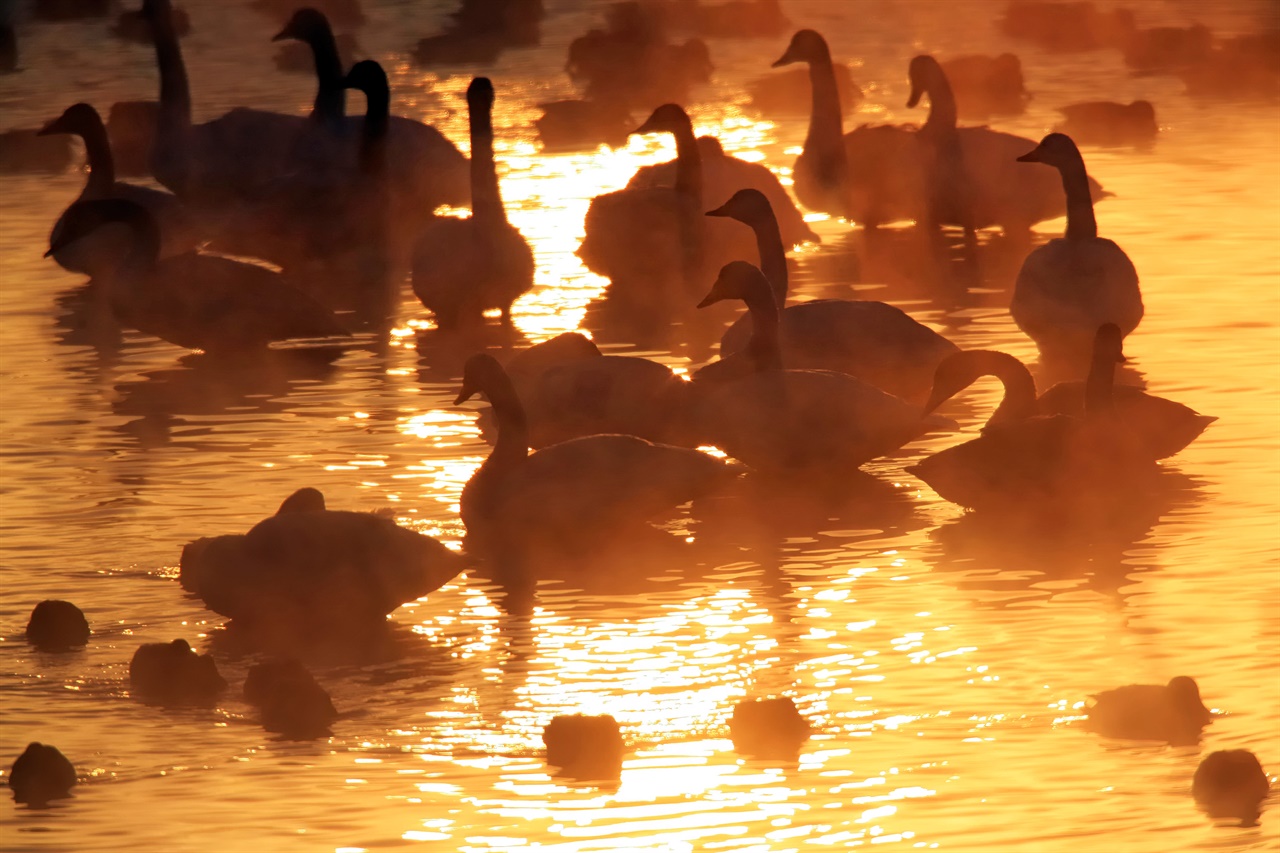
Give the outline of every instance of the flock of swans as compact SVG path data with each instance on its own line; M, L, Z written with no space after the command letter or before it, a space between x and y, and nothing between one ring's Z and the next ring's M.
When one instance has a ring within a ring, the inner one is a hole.
M946 69L930 55L911 60L909 107L929 101L923 126L862 126L845 132L839 71L822 34L800 28L774 66L805 64L812 98L808 132L793 169L795 202L766 168L729 157L714 138L698 138L683 107L663 103L633 133L673 136L675 162L642 169L625 188L592 199L578 253L587 268L609 279L609 296L647 311L682 311L734 300L748 309L721 339L719 358L683 377L647 358L604 354L582 334L561 335L502 362L483 351L466 360L456 404L481 396L489 402L497 440L460 495L467 540L463 555L380 516L329 509L318 491L304 488L246 534L197 540L183 550L181 584L214 611L242 623L367 624L444 585L478 560L516 567L536 552L580 555L748 477L836 485L870 461L953 424L934 410L984 375L1003 382L1004 398L978 437L919 460L905 469L947 500L981 513L1092 507L1144 482L1215 419L1113 380L1124 340L1144 317L1138 273L1120 245L1099 235L1093 204L1105 197L1070 135L1072 128L1124 123L1085 114L1121 105L1085 105L1040 142L985 127L962 126ZM242 108L197 124L170 0L144 0L141 11L156 53L160 94L148 167L166 191L116 181L106 129L92 105L74 104L40 132L82 137L89 161L88 183L51 229L48 256L66 269L91 276L120 325L215 355L240 356L285 340L341 341L357 329L311 280L343 281L355 297L407 271L413 291L440 328L482 324L494 309L509 322L513 303L533 287L536 257L504 210L494 149L494 85L477 76L467 90L470 158L434 128L391 113L387 75L372 59L344 68L326 16L299 8L275 39L305 42L313 52L318 89L309 117ZM832 298L788 304L787 250L813 238L800 208L870 227L911 219L927 230L1000 228L1013 235L1065 214L1066 233L1027 254L1012 293L1011 316L1046 357L1091 364L1086 375L1038 393L1028 368L1008 353L961 349L896 306ZM1101 695L1090 720L1103 734L1169 740L1210 722L1192 680L1179 677L1166 688L1131 687ZM221 688L185 642L134 659L134 688L183 698L183 683L202 696ZM468 218L434 216L440 204L470 207ZM364 96L363 116L345 114L350 89ZM47 630L48 612L28 629L34 642ZM1137 103L1138 123L1155 123L1149 104ZM85 642L72 616L70 645Z

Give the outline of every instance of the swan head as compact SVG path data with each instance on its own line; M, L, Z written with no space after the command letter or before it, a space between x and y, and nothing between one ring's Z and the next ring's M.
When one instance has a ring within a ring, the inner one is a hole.
M1041 163L1059 168L1068 167L1074 163L1082 162L1082 158L1076 145L1072 139L1065 134L1055 132L1045 136L1034 150L1016 158L1018 162L1032 162Z
M388 79L381 65L373 60L363 60L354 64L343 79L344 88L358 89L366 94L389 93L389 86Z
M677 133L683 130L691 131L691 121L683 108L673 103L669 103L658 107L641 126L632 132L633 135L649 134L662 132Z
M921 414L928 415L949 399L965 389L987 372L985 364L990 358L991 352L980 350L965 350L948 355L937 366L930 395Z
M698 303L697 308L703 308L722 301L735 300L746 301L754 295L761 292L767 294L768 301L772 304L772 289L766 277L756 266L744 261L733 261L722 267L717 278L708 294Z
M771 67L775 68L798 62L805 62L830 61L830 52L827 44L822 35L811 29L801 29L794 34L783 56L773 63Z
M492 356L486 353L477 353L469 358L465 364L463 374L463 384L453 404L458 406L480 393L488 395L489 391L497 383L510 383L503 366Z
M317 488L305 487L296 491L283 501L277 511L276 515L293 512L307 512L324 511L326 507L324 496Z
M728 217L750 226L762 220L773 216L772 208L766 196L758 190L753 188L746 188L738 191L719 207L706 212L706 216Z
M473 110L482 109L487 111L492 109L495 99L495 90L489 78L483 77L476 77L471 82L467 90L466 97L469 108Z
M113 198L74 202L65 212L61 229L55 233L45 257L50 256L73 243L111 225L123 225L130 229L133 245L142 245L153 259L158 253L160 242L159 230L154 218L143 206L129 200Z
M1095 336L1094 349L1095 357L1115 363L1126 363L1127 359L1123 353L1123 336L1118 326L1113 323L1107 323L1100 326Z
M81 134L85 128L101 123L101 119L95 108L88 104L82 102L74 104L66 109L60 117L50 122L37 132L37 135L66 134Z
M272 37L271 41L295 40L308 43L332 33L330 25L325 15L317 9L307 7L296 10L282 30Z
M915 56L909 64L908 77L911 88L910 94L906 106L911 109L917 106L921 98L935 81L941 76L946 76L936 59L929 54Z

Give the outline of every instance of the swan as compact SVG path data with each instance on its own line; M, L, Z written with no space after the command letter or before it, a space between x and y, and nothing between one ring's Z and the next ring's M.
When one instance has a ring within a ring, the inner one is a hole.
M663 364L636 356L604 355L591 340L576 332L562 334L515 354L505 366L528 417L530 445L535 448L586 435L618 433L656 441L669 441L673 425L680 418L688 383Z
M758 191L766 197L777 219L782 238L789 247L808 242L820 242L818 235L810 228L778 179L768 168L758 163L752 163L726 154L719 140L712 136L703 135L696 139L702 170L703 198L709 204L722 204L736 192L750 188ZM678 164L675 160L641 167L628 182L627 188L674 186Z
M1154 141L1158 133L1158 125L1153 105L1147 100L1136 100L1127 105L1113 102L1084 102L1065 106L1057 109L1063 116L1063 121L1053 128L1054 132L1070 136L1078 144L1106 146L1148 145Z
M1212 714L1203 704L1197 683L1187 675L1171 678L1167 685L1129 685L1101 692L1093 697L1093 704L1088 708L1087 729L1107 737L1137 740L1158 740L1178 745L1193 744L1199 741L1202 729L1212 721Z
M752 338L730 370L713 370L726 362L711 363L694 375L689 418L690 439L709 442L751 467L768 473L845 475L870 460L893 451L944 422L938 418L923 419L918 408L849 375L823 370L784 370L778 343L778 308L771 288L761 270L741 260L725 265L699 308L729 299L746 301L752 322Z
M1125 252L1113 241L1099 237L1084 162L1074 142L1064 134L1050 133L1038 146L1016 159L1054 166L1060 172L1067 205L1066 235L1034 249L1024 261L1016 280L1010 311L1019 328L1036 342L1042 353L1049 355L1088 351L1099 326L1114 322L1125 336L1135 329L1145 313L1136 270Z
M380 623L385 616L403 604L429 594L450 581L466 567L467 560L430 537L400 526L380 514L328 509L322 492L306 487L287 497L275 514L257 523L246 533L198 539L183 547L179 580L183 588L201 598L209 609L243 623L348 627Z
M159 106L157 101L142 100L138 101L122 101L113 103L109 109L106 121L106 127L116 175L127 177L150 177L149 158L158 119Z
M262 348L274 341L348 335L327 309L282 282L279 274L259 266L193 252L159 260L159 234L155 221L143 206L121 198L75 202L66 213L61 232L49 251L51 255L99 231L123 224L128 230L128 239L113 244L115 252L95 252L93 278L103 280L113 312L123 323L182 347L212 351L236 351Z
M763 273L772 286L779 311L779 341L783 361L789 368L831 370L854 376L892 394L910 399L927 393L939 361L959 350L954 344L895 307L882 302L834 299L813 300L784 307L789 281L782 239L769 200L755 189L740 190L723 205L706 215L732 218L752 228L755 234ZM749 313L738 318L720 339L721 358L745 349L752 333L752 319Z
M1037 398L1033 376L1022 362L1007 353L984 350L964 350L949 356L938 365L931 395L925 409L933 410L983 376L994 376L1001 381L1004 391L1001 403L987 421L987 427L997 427L1041 415L1067 415L1080 418L1085 416L1086 410L1110 407L1114 421L1127 430L1135 446L1154 459L1162 459L1177 454L1218 418L1200 415L1185 405L1147 393L1138 387L1113 384L1115 364L1123 361L1119 331L1113 324L1105 324L1098 331L1089 375L1086 380L1057 383Z
M976 229L998 224L1006 232L1025 232L1035 223L1063 215L1068 209L1051 170L1033 165L1040 161L1020 159L1019 155L1035 145L1033 140L981 127L958 128L955 99L944 71L934 57L922 55L912 59L909 68L911 93L907 106L913 108L926 93L930 100L929 116L917 135L941 171L936 175L926 166L925 176L934 186L934 192L952 192L959 210L944 210L942 222L969 226L961 218L967 215ZM1086 175L1084 179L1090 197L1101 197L1101 187ZM957 162L945 159L953 153L947 147L958 142ZM956 182L954 187L937 187L938 182Z
M554 444L530 453L526 413L504 368L490 355L482 353L471 356L465 366L462 386L455 406L481 393L491 402L499 431L492 452L467 483L461 495L461 516L467 527L469 548L473 541L482 549L522 548L545 543L568 551L606 542L619 533L668 512L682 504L717 491L737 477L741 470L701 451L655 443L628 435L592 435Z
M1270 792L1270 780L1255 754L1246 749L1217 750L1206 757L1197 768L1192 781L1192 797L1211 818L1229 817L1241 819L1243 825L1254 825L1259 817L1261 805Z
M807 69L792 69L787 71L756 78L746 83L750 107L769 117L781 116L788 117L804 113L812 97L809 75ZM847 64L843 63L833 63L839 103L843 111L853 111L863 99L863 92L854 80Z
M535 265L529 242L508 221L502 201L494 157L491 113L495 95L489 78L476 77L466 91L470 119L472 216L466 219L442 218L422 233L412 250L412 284L415 294L434 315L438 326L449 327L482 319L483 310L500 308L503 322L509 322L512 302L532 288Z
M105 128L97 111L88 104L78 103L67 108L59 118L52 121L39 131L39 135L68 134L79 136L84 142L89 169L88 179L76 201L110 198L124 198L144 206L157 222L161 236L160 257L166 257L192 250L198 242L195 224L178 199L169 193L154 189L115 181L112 153ZM85 261L75 257L74 247L53 254L56 262L70 271L86 273ZM66 217L65 211L54 225L50 238L51 243L57 242Z
M702 162L689 117L682 108L672 103L658 107L634 134L669 133L676 139L677 155L673 186L628 188L597 196L590 203L584 225L585 237L576 252L588 269L611 280L613 292L631 293L651 304L683 303L710 267L751 251L751 242L735 228L704 218Z
M322 12L310 7L296 10L281 30L272 39L273 43L292 39L309 47L317 83L317 91L313 104L311 117L329 125L335 131L342 131L346 107L344 79L345 73L337 42L328 20Z
M956 98L959 117L968 120L985 120L994 115L1019 115L1025 112L1027 102L1031 97L1026 90L1020 60L1015 54L1005 53L997 56L977 55L956 56L941 63L944 72L951 84Z

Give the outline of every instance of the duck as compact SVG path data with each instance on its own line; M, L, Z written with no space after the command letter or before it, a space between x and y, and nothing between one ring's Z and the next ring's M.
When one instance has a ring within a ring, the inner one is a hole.
M750 252L752 243L736 229L719 222L710 222L704 217L702 161L690 119L681 106L667 103L657 108L633 134L670 133L675 138L677 153L674 181L670 186L628 188L594 197L589 206L584 225L585 236L576 253L588 269L611 280L611 294L633 295L646 304L684 304L712 264Z
M963 350L948 356L938 366L926 410L933 410L983 376L994 376L1000 380L1004 391L1001 403L987 421L987 427L995 428L1038 416L1064 415L1083 419L1088 408L1110 407L1113 419L1128 431L1135 445L1151 459L1162 459L1175 455L1197 438L1217 418L1201 415L1185 405L1146 392L1135 386L1114 383L1115 365L1124 361L1119 329L1112 324L1104 324L1097 332L1088 378L1057 383L1037 397L1034 379L1026 366L1011 354L988 350Z
M77 201L107 198L123 198L144 206L158 223L161 235L160 257L167 257L193 250L199 242L196 223L175 195L156 189L115 181L112 153L106 130L99 114L91 105L81 102L68 107L62 114L39 131L39 135L68 134L80 137L84 142L89 170L89 175ZM75 258L74 248L70 247L53 255L60 266L74 272L86 273L85 261ZM53 227L49 242L57 242L66 217L65 210Z
M449 15L449 22L441 31L418 42L410 55L416 65L426 67L494 63L506 48L535 46L541 42L541 21L545 14L542 0L462 0L460 7Z
M219 696L227 687L227 682L220 673L212 656L208 654L199 655L185 639L176 639L169 643L146 643L136 649L129 666L129 679L131 693L144 701L176 706L213 707Z
M1105 101L1082 102L1065 106L1058 109L1064 120L1053 128L1053 132L1069 136L1078 144L1104 146L1149 146L1157 137L1159 130L1154 106L1147 100L1136 100L1128 104Z
M1060 172L1066 201L1067 219L1065 235L1033 250L1023 262L1017 277L1009 311L1019 328L1036 342L1042 354L1050 357L1089 352L1099 325L1113 322L1125 337L1137 327L1145 312L1138 277L1132 261L1114 241L1099 237L1083 159L1073 140L1062 133L1051 133L1031 150L1018 157L1018 161L1051 165Z
M1082 416L1054 413L1041 415L1036 396L1034 380L1024 364L1008 354L992 351L962 351L944 360L938 367L934 389L923 409L929 413L981 375L995 375L1003 384L1005 395L977 438L939 451L904 469L929 485L942 498L967 509L1001 514L1048 513L1078 509L1088 512L1099 507L1098 498L1124 497L1130 484L1142 484L1154 469L1155 454L1124 421L1131 404L1118 405L1095 382L1094 393L1085 395L1086 408Z
M1051 170L1031 165L1040 161L1018 158L1035 144L1033 140L983 127L957 127L957 105L945 72L935 58L926 54L914 57L909 66L911 93L907 106L914 108L925 94L931 103L928 117L918 134L925 156L925 175L932 193L941 193L954 208L941 211L941 222L983 228L998 224L1006 233L1026 234L1033 224L1065 214L1069 206L1058 189L1058 181ZM1088 198L1102 197L1100 184L1084 175Z
M638 356L604 355L591 339L578 332L567 332L516 353L504 366L527 413L530 447L537 448L582 436L598 434L624 434L660 442L673 439L672 424L680 419L688 383L665 365Z
M469 560L431 537L400 526L391 518L372 513L328 509L323 492L307 486L292 493L273 514L254 525L247 533L201 538L187 544L182 551L179 579L182 587L202 600L209 609L247 626L293 626L341 630L378 625L396 608L436 591L466 569Z
M1093 703L1088 707L1086 729L1106 737L1133 740L1156 740L1178 745L1194 744L1199 741L1202 729L1212 721L1213 714L1203 705L1198 685L1192 677L1176 676L1165 685L1134 684L1107 690L1093 696Z
M486 352L469 357L455 406L480 393L490 401L498 427L493 450L464 486L460 502L461 516L467 528L467 547L490 552L524 552L545 547L572 552L589 551L666 514L682 504L715 493L738 478L743 469L698 450L657 443L629 435L589 435L547 446L530 453L526 412L503 365Z
M809 226L776 176L764 165L743 160L727 154L719 140L714 136L704 135L696 138L702 171L704 200L709 204L724 204L734 193L744 189L754 189L766 197L774 213L782 238L787 246L798 246L804 243L820 242L820 238ZM673 160L640 167L627 184L628 189L659 186L674 186L678 162Z
M820 299L786 306L788 275L783 243L769 200L756 189L740 189L723 206L707 212L708 216L728 217L751 227L755 235L763 273L770 283L779 309L779 342L783 361L789 368L828 370L849 374L891 394L912 400L927 394L939 361L958 351L958 347L896 307L882 302L835 299ZM745 350L753 330L751 313L739 317L721 337L720 358Z
M732 299L746 302L751 318L751 338L746 347L731 358L709 364L694 374L687 419L690 440L712 444L739 461L771 477L844 477L870 460L889 453L947 422L936 417L923 418L919 408L854 377L833 371L784 369L779 342L778 308L772 288L760 269L744 260L726 264L698 308Z
M748 106L766 117L785 118L805 113L812 98L812 89L808 71L804 69L790 69L786 71L755 78L747 82ZM833 63L838 99L842 113L854 111L865 96L855 81L847 63Z
M67 210L61 231L49 250L51 256L79 240L93 239L96 243L119 235L110 226L125 226L128 238L104 244L103 251L94 251L93 279L103 282L113 313L122 323L182 347L210 352L235 353L262 349L273 342L297 338L345 337L349 334L325 307L281 281L281 275L258 265L192 252L163 259L158 258L160 239L157 224L146 208L126 199L109 198L76 202Z
M1030 96L1026 90L1020 59L1011 52L996 56L980 55L966 55L953 57L940 63L955 93L958 118L984 121L995 115L1010 116L1024 114Z
M543 114L534 122L544 151L592 150L601 145L617 148L624 146L634 125L629 110L623 105L606 100L566 99L537 104Z
M493 151L492 109L495 95L490 79L477 76L466 91L470 118L472 216L466 219L441 218L421 234L412 250L412 287L422 304L432 312L438 325L446 328L481 320L484 310L499 308L503 322L509 322L514 301L532 288L535 268L532 250L523 235L509 222L502 202Z

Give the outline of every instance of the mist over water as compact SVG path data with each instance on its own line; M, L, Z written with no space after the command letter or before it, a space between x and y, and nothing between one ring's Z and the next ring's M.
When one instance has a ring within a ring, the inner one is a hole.
M488 452L475 406L454 406L465 358L484 348L498 355L581 328L609 353L641 354L686 370L710 360L733 311L720 305L662 334L640 339L600 301L605 284L574 257L591 197L622 187L639 166L673 157L669 136L632 137L623 149L545 155L533 131L539 103L575 95L563 69L568 42L601 22L604 3L547 0L540 46L507 50L491 66L420 69L407 59L412 44L438 28L454 4L365 0L360 55L382 61L392 84L392 111L431 123L466 150L466 88L474 73L493 79L496 157L509 218L534 247L536 286L514 305L513 328L441 333L406 285L393 324L329 363L280 352L236 366L101 322L79 277L42 258L53 222L83 186L83 173L0 176L0 690L4 697L0 760L6 766L32 740L58 745L81 773L73 797L41 812L1 803L0 848L17 850L144 851L271 850L799 850L860 848L1041 851L1267 850L1280 844L1274 807L1251 829L1213 823L1196 809L1189 791L1197 763L1215 749L1251 748L1271 773L1280 762L1280 128L1276 103L1189 98L1176 76L1131 75L1116 50L1053 54L1000 34L996 0L782 0L793 26L819 29L866 96L844 123L923 121L924 109L907 110L907 62L916 54L1018 53L1031 97L1024 115L991 118L991 127L1039 140L1073 101L1150 99L1161 129L1152 149L1081 147L1089 170L1113 196L1096 205L1099 233L1124 247L1140 274L1147 315L1126 342L1121 378L1220 419L1162 468L1159 497L1084 524L1022 529L966 514L902 470L920 457L972 437L999 401L999 383L986 378L941 410L961 426L864 466L869 481L838 501L804 492L701 502L664 526L688 540L633 548L510 595L476 572L394 612L384 632L358 643L317 642L302 655L341 713L331 738L295 743L264 732L238 690L259 652L176 583L181 546L196 537L244 532L304 485L323 489L332 509L389 510L401 524L458 545L460 490ZM894 303L964 348L1003 349L1030 364L1042 388L1055 379L1007 313L1012 282L1029 247L995 232L982 235L979 282L921 250L910 228L867 232L815 215L822 242L792 254L791 298L857 297ZM41 126L72 103L155 98L154 51L106 37L104 22L20 25L21 73L0 76L0 129ZM242 105L302 114L315 96L312 79L275 69L272 22L240 1L183 0L193 25L183 44L198 121ZM768 122L746 108L745 85L782 54L787 36L709 42L715 75L686 105L696 130L787 178L806 131L805 116ZM1197 747L1111 741L1086 732L1077 720L1089 695L1123 684L1164 682L1192 675L1216 716ZM138 644L179 638L214 654L231 687L214 711L164 711L129 697L128 661ZM616 791L553 777L542 756L541 729L555 714L612 713L629 749ZM790 695L815 729L795 763L741 758L728 740L727 717L742 696ZM1270 2L1127 0L1142 26L1204 24L1224 38L1280 25ZM80 604L95 632L82 653L36 653L21 636L32 605L48 597ZM1036 226L1037 242L1062 234L1062 219Z

